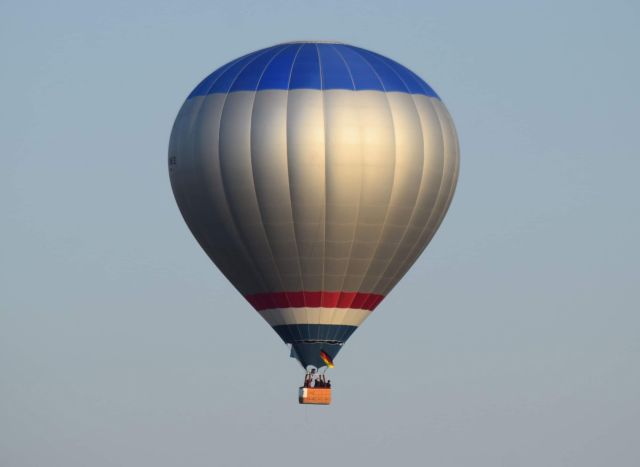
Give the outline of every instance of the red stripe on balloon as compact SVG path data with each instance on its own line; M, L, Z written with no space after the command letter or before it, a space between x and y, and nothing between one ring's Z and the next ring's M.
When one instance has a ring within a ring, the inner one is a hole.
M349 292L309 291L301 291L297 292L282 292L251 294L244 296L254 308L259 311L268 309L281 308L304 307L345 308L374 310L385 297L381 295L371 293Z

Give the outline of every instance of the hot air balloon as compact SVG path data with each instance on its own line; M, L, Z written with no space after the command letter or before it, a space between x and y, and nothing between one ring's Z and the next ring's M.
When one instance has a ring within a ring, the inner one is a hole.
M441 99L428 84L404 66L377 53L342 43L312 42L288 42L252 52L222 66L198 84L185 101L175 121L169 144L169 173L175 199L190 230L210 259L291 349L291 353L305 369L321 367L333 362L344 344L411 267L433 237L450 205L458 177L459 149L453 122Z

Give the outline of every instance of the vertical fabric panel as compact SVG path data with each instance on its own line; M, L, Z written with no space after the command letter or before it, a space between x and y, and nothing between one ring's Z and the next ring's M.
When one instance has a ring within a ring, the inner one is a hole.
M251 156L251 118L255 93L248 91L230 93L226 99L221 119L219 145L222 182L231 215L238 229L238 234L257 266L269 291L282 290L281 279L266 235L261 213L256 196Z
M291 90L288 95L287 116L287 153L289 186L296 243L296 253L298 257L301 279L300 291L321 291L323 286L325 245L325 137L322 92L307 90ZM317 307L312 308L306 307L304 313L306 322L319 322L322 309ZM309 305L307 296L303 293L303 305Z
M367 289L380 294L403 267L406 273L405 262L428 222L437 199L443 179L444 151L442 132L438 115L430 102L430 98L420 98L414 100L415 108L422 135L422 143L423 161L418 191L411 214L405 224L402 235L391 248L391 257L375 262L375 267L381 267L381 269L367 276Z
M290 192L295 233L302 275L302 282L306 291L323 291L323 259L325 255L325 130L322 93L318 91L302 90L291 90L289 94L287 108L287 151L289 187Z
M349 202L358 203L356 222L350 247L347 253L348 262L339 291L357 291L362 283L383 229L383 224L388 214L398 159L403 159L403 155L398 155L396 151L394 128L394 123L388 100L384 93L372 91L360 91L355 94L354 102L360 127L359 146L362 155L360 172L362 183L360 193L351 192Z
M456 184L459 162L459 156L455 129L449 115L440 100L430 99L429 103L436 115L438 120L443 143L443 158L442 179L434 205L429 211L429 216L416 242L403 244L403 247L408 249L408 253L393 274L384 285L381 293L386 295L404 275L417 259L421 253L426 247L445 216L451 201Z
M351 91L333 90L324 92L326 143L326 247L324 259L324 291L339 291L343 285L355 232L362 190L363 168L362 131L356 93Z
M224 95L209 95L188 100L183 107L171 139L173 148L170 154L176 154L176 164L171 179L175 194L182 212L195 237L209 256L236 287L241 291L261 286L263 282L251 257L239 238L230 214L222 186L222 181L219 166L218 141L220 119L224 102Z
M295 235L289 186L287 142L287 93L282 91L263 91L256 94L252 115L251 130L251 162L258 205L267 239L281 280L281 288L272 291L288 291L303 290L299 255Z
M405 93L387 93L388 104L390 108L393 122L395 149L395 170L393 184L393 188L384 219L384 225L377 239L374 250L369 258L366 273L356 290L369 292L382 275L383 271L393 257L403 237L416 203L423 175L424 149L422 130L420 119L411 96Z

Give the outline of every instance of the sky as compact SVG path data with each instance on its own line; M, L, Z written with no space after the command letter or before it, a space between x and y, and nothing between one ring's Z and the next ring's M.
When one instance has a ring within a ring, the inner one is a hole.
M3 161L0 176L0 463L1 467L336 466L434 465L439 467L640 466L640 249L638 115L640 104L640 6L633 1L441 2L413 1L171 1L3 1L0 7L0 137ZM191 236L178 211L169 184L166 157L171 125L184 99L202 78L232 58L279 42L302 39L343 41L382 53L402 63L424 78L442 97L456 123L461 145L461 171L455 198L439 232L414 267L342 350L331 373L334 403L327 407L298 406L296 392L304 374L278 337L215 268Z

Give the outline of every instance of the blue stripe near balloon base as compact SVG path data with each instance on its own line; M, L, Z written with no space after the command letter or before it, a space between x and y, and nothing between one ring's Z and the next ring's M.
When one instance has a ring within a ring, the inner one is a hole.
M293 324L289 325L278 325L273 327L278 334L286 343L306 342L323 342L341 344L345 342L353 333L357 328L356 326L338 325L310 324Z
M292 345L292 356L298 359L304 368L310 365L315 366L317 369L326 365L320 356L320 351L325 351L333 360L342 346L357 328L357 326L337 325L307 324L293 324L291 325L279 325L273 327L283 341Z

